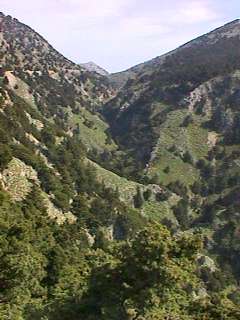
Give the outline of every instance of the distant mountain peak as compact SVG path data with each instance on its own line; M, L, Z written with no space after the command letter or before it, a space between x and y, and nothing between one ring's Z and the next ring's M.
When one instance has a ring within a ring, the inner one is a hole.
M87 70L91 72L95 72L101 75L105 76L109 75L109 72L104 69L95 63L91 61L90 61L86 63L81 63L80 66Z

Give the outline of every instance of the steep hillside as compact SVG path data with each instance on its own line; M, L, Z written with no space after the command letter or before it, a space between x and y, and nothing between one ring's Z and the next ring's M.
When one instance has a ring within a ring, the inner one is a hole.
M58 205L63 214L69 212L69 216L73 214L71 204L78 191L74 176L71 187L64 185L68 182L69 174L68 162L62 174L55 167L60 165L57 153L63 152L64 148L68 149L68 139L76 146L76 152L80 152L79 157L86 173L82 174L88 176L88 165L94 171L93 175L101 186L121 193L121 196L115 195L123 201L127 200L129 208L135 207L135 198L139 187L139 198L143 199L143 193L149 189L147 202L152 202L156 208L161 207L160 203L155 199L158 193L164 193L164 190L154 184L145 186L125 179L105 169L99 165L105 162L100 160L106 154L120 154L125 158L125 154L118 150L118 146L110 136L108 125L95 109L102 103L110 98L114 93L107 79L95 73L89 72L65 58L48 44L43 38L27 26L8 16L1 15L1 25L0 34L2 41L2 46L0 50L2 61L0 72L2 107L2 114L9 112L2 121L4 131L7 127L6 121L16 117L16 124L20 123L22 141L18 138L19 133L14 130L8 140L10 144L15 143L13 149L27 147L26 153L36 153L36 161L44 164L48 177L53 183L40 181L39 176L44 180L46 178L44 172L36 170L34 161L24 154L21 159L17 152L11 152L13 158L3 172L2 178L5 189L14 194L13 198L18 199L18 191L21 187L22 182L26 187L26 191L19 200L24 199L31 189L30 178L24 172L19 174L25 179L18 179L17 169L26 166L26 170L33 170L36 177L36 183L41 186L45 199L49 197L49 208L56 212L49 215L57 215L57 208L53 208L52 203ZM70 151L65 151L62 156L64 160ZM140 206L136 209L136 214L140 215ZM82 179L79 172L78 180ZM76 155L73 156L75 162ZM98 164L93 160L97 160Z
M217 255L219 261L228 274L233 272L239 280L239 263L237 257L239 253L238 219L240 191L240 170L239 163L240 137L239 98L240 76L240 21L236 20L173 51L168 54L136 67L129 70L132 75L116 96L105 105L103 112L110 125L110 130L114 138L121 147L132 159L141 174L136 175L137 180L156 183L166 187L180 197L178 204L171 207L182 229L195 228L202 228L206 235L206 248L211 248L211 252ZM129 71L122 75L128 78Z
M8 131L8 121L13 126L18 126L17 130L9 128L8 143L11 144L10 149L17 149L16 153L11 151L13 159L6 167L2 174L3 187L12 194L13 199L24 199L31 189L30 177L24 171L32 170L36 177L35 182L41 187L44 198L50 211L50 216L54 216L60 221L64 221L63 215L72 216L71 204L78 191L75 181L70 182L73 186L69 187L69 170L65 168L62 173L55 169L57 158L61 156L55 154L61 150L67 149L66 144L69 139L73 141L82 163L84 163L88 153L101 152L105 150L116 150L117 146L107 132L108 126L95 110L98 106L111 97L114 92L106 78L94 73L89 72L65 58L53 48L39 35L35 31L11 17L0 13L0 35L1 43L0 54L1 58L0 75L1 94L2 128L3 133ZM88 169L84 167L84 175L88 176ZM36 159L31 159L31 153L35 154ZM62 158L70 151L64 151ZM41 171L38 167L38 161L40 167L45 166Z
M125 147L134 148L138 154L141 149L140 153L144 159L150 156L150 151L155 145L159 137L159 122L163 121L166 113L166 107L170 109L187 108L188 101L200 95L199 90L203 89L201 85L215 78L221 77L226 78L237 71L239 67L240 41L239 43L240 25L238 20L229 24L195 40L164 56L153 60L136 68L136 77L129 80L116 97L105 106L104 113L112 126L112 132ZM145 140L147 143L140 143ZM125 138L127 133L128 139Z
M40 89L37 85L41 78L45 76L46 86L44 89L49 91L57 88L60 89L64 87L64 92L68 99L67 104L62 103L64 108L70 105L72 109L82 106L94 107L99 103L105 101L111 97L112 91L108 82L105 78L98 74L92 73L68 60L48 44L46 40L29 27L8 16L4 16L1 12L0 19L1 45L1 64L6 69L12 71L22 79L32 81L31 86L37 88L32 88L35 94L41 94ZM57 107L59 101L54 105ZM71 101L70 94L73 94ZM72 102L74 101L76 105Z
M99 108L97 107L114 95L114 91L106 77L104 77L94 72L91 72L73 63L64 57L48 44L46 40L27 26L8 16L4 16L1 12L0 17L0 42L1 40L0 54L1 66L6 71L5 75L9 81L9 85L14 92L28 103L40 111L42 115L61 125L64 129L70 133L82 131L82 137L87 143L87 148L95 147L97 144L99 149L104 149L107 139L106 128L97 129L97 135L101 135L101 141L95 142L95 121L96 123L96 128L101 120L96 113L93 117L92 112Z

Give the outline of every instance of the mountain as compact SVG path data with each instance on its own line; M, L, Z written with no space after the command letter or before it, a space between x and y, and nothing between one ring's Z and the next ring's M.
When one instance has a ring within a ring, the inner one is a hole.
M210 90L208 86L216 86L228 76L238 79L236 73L239 67L239 56L240 44L239 40L240 24L239 20L236 20L179 48L163 56L150 61L126 71L127 76L130 72L136 75L129 79L126 84L112 100L107 103L103 111L112 127L112 132L114 136L119 137L119 141L131 148L132 147L139 151L143 158L150 158L153 149L159 137L159 123L162 113L166 113L163 106L174 109L193 108L195 103L201 101L201 91ZM128 134L128 140L124 134ZM141 143L147 139L147 143Z
M71 134L75 131L81 131L81 138L89 148L104 149L107 136L105 132L107 125L100 119L98 114L95 112L102 103L105 102L115 94L114 90L111 86L107 78L95 73L89 71L70 61L64 57L48 44L46 40L27 26L8 16L0 15L1 37L2 44L0 50L1 60L1 64L4 69L9 80L9 85L15 93L40 111L42 115L58 122Z
M88 62L86 63L81 63L80 66L91 72L95 72L103 76L108 76L109 74L110 73L98 65L93 62Z
M145 190L145 186L117 176L103 168L92 160L92 154L105 153L118 148L107 132L108 126L97 111L98 107L108 100L115 94L108 80L95 72L89 72L65 58L53 48L35 31L11 17L0 13L1 58L0 77L1 90L0 94L1 112L1 142L2 152L0 181L3 189L14 202L23 202L36 186L43 199L49 217L55 219L60 223L70 220L74 222L77 218L74 212L72 203L82 194L82 202L94 201L95 197L104 200L103 192L113 193L120 203L127 202L127 206L132 214L140 217L140 213L132 207L137 188ZM107 223L106 219L103 225L110 227L112 217ZM118 212L117 205L113 211ZM89 225L90 233L94 231ZM116 181L114 186L111 180Z
M20 23L15 19L13 19L9 16L5 16L1 13L0 17L2 40L1 52L2 56L2 65L21 76L21 71L31 76L33 82L37 82L40 77L48 77L50 87L59 83L63 86L69 82L71 86L68 84L69 90L81 97L82 100L75 102L77 105L76 107L86 104L90 107L102 102L109 98L112 93L109 84L106 79L99 75L90 72L71 62L60 54L39 35L27 26ZM68 91L64 93L68 94Z
M236 20L203 36L192 41L167 54L135 67L123 73L123 78L128 79L115 97L105 104L102 111L110 126L110 131L114 139L135 163L143 177L135 176L140 181L150 181L165 187L180 196L179 204L171 207L183 230L191 228L202 228L206 238L206 249L211 251L217 258L223 269L239 278L239 264L238 260L239 250L239 239L238 235L239 221L240 175L239 163L240 159L240 120L239 115L240 57L240 21Z
M178 50L161 61L147 63L132 69L137 74L121 88L108 76L104 76L73 63L59 53L35 31L11 17L0 13L0 20L0 207L0 319L39 319L60 320L179 319L184 320L197 319L239 319L239 213L239 148L238 95L239 80L238 61L237 21L219 30L210 43L205 40Z

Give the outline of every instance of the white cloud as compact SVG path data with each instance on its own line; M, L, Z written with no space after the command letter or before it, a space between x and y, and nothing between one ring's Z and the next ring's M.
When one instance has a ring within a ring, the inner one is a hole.
M186 27L189 28L189 25L194 25L206 22L211 22L215 21L219 18L219 14L211 6L209 1L180 1L170 0L168 5L159 6L159 3L157 3L151 7L151 6L146 10L135 10L132 14L122 17L114 24L113 29L106 31L111 33L116 32L123 35L127 38L138 37L143 37L141 38L149 37L151 38L168 34L172 32L178 33Z
M214 19L218 18L218 15L216 11L212 8L211 7L209 2L205 1L190 1L184 4L186 5L179 11L179 19L181 22L188 23L197 23L214 20Z
M126 18L121 20L121 22L118 27L122 34L127 36L127 38L130 37L130 38L135 37L140 37L144 38L149 36L150 37L154 37L154 36L163 34L169 31L169 29L167 25L155 20L150 17L138 16L136 17L132 17Z
M129 4L129 0L54 0L55 4L64 12L73 14L84 19L93 18L97 19L100 18L106 18L115 16L120 14L123 9Z

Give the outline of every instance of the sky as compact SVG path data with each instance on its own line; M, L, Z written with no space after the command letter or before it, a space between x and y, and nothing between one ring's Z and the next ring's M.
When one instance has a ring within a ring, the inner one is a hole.
M165 53L223 24L239 18L240 0L144 0L0 0L0 11L13 17L30 26L39 33L55 48L68 58L77 63L93 61L111 72L117 72Z

